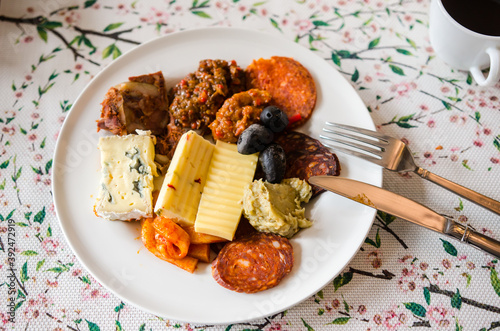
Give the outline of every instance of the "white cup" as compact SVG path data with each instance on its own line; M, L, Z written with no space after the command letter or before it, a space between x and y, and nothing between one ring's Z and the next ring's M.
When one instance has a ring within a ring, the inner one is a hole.
M441 0L432 0L430 11L430 41L437 55L444 61L452 67L456 69L469 71L476 82L482 86L494 86L500 79L500 36L491 36L478 33L464 27L451 17L445 9ZM484 76L481 70L489 67L489 72L487 77Z

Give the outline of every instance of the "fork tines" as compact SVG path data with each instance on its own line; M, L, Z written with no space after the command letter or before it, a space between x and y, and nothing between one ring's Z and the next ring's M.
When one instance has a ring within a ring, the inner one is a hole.
M370 162L376 162L377 159L381 159L383 153L391 138L385 135L380 134L375 131L373 131L347 125L343 125L331 122L325 122L326 126L323 129L323 133L319 136L323 144L328 147L340 152L366 159L370 158ZM332 142L345 145L354 149L346 148L331 144ZM364 153L357 151L358 149L366 153Z

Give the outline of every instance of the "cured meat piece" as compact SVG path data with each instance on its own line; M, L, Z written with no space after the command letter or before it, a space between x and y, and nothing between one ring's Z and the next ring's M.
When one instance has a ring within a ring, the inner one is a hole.
M212 263L212 275L217 282L222 286L232 291L248 293L253 293L265 290L276 286L292 269L294 260L292 247L287 238L272 234L257 232L232 242L227 243Z
M272 103L284 111L288 117L290 129L295 128L303 124L310 118L316 103L317 94L314 80L310 73L304 66L294 59L286 57L273 56L269 59L263 59L255 60L246 68L247 82L248 88L255 88L268 91L273 98Z
M234 94L233 96L225 100L221 108L217 111L215 120L208 126L212 131L213 139L220 140L231 143L236 143L243 131L253 124L259 122L261 113L271 100L271 96L268 92L255 89L250 90Z
M239 67L235 61L228 62L224 60L213 60L208 59L200 61L197 72L190 73L173 88L169 91L171 99L170 112L174 118L176 125L185 128L196 130L207 130L207 126L215 119L216 113L226 99L237 93L242 92L245 88L245 75L243 70Z
M140 76L130 77L128 82L122 83L110 88L101 104L102 108L100 118L97 122L97 131L103 129L118 135L122 135L134 133L136 129L143 130L150 130L153 134L158 135L164 133L166 127L169 122L168 102L163 74L160 71L155 73Z
M275 142L281 145L285 151L286 157L286 165L285 178L299 178L307 181L311 176L326 175L339 176L341 167L337 156L317 140L303 133L292 131L287 131L275 138ZM311 184L313 197L325 190Z

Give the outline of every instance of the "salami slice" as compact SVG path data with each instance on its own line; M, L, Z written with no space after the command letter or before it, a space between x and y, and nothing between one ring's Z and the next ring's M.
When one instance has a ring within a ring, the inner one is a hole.
M253 293L265 290L276 286L292 269L294 260L292 247L287 238L272 234L258 232L244 237L238 240L227 243L212 263L212 276L220 285L232 291L248 293Z
M339 161L336 155L323 145L317 140L303 133L292 131L287 131L277 137L274 141L283 147L286 155L286 167L285 178L299 178L307 181L311 176L325 175L330 175L339 176L341 168ZM311 184L312 188L313 197L325 190Z
M286 57L274 56L269 59L262 59L255 60L246 68L247 82L249 88L255 88L265 90L270 93L273 99L272 103L280 108L287 114L289 121L289 128L296 128L303 124L310 118L316 104L317 94L315 83L313 78L309 71L300 63L292 58Z

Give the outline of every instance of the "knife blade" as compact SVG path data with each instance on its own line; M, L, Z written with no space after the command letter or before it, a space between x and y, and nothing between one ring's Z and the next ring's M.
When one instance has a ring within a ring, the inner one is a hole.
M373 185L347 178L330 176L314 176L309 178L309 183L338 194L357 202L419 225L431 230L461 241L490 254L500 259L500 241L495 240L441 215L421 204L405 197Z

